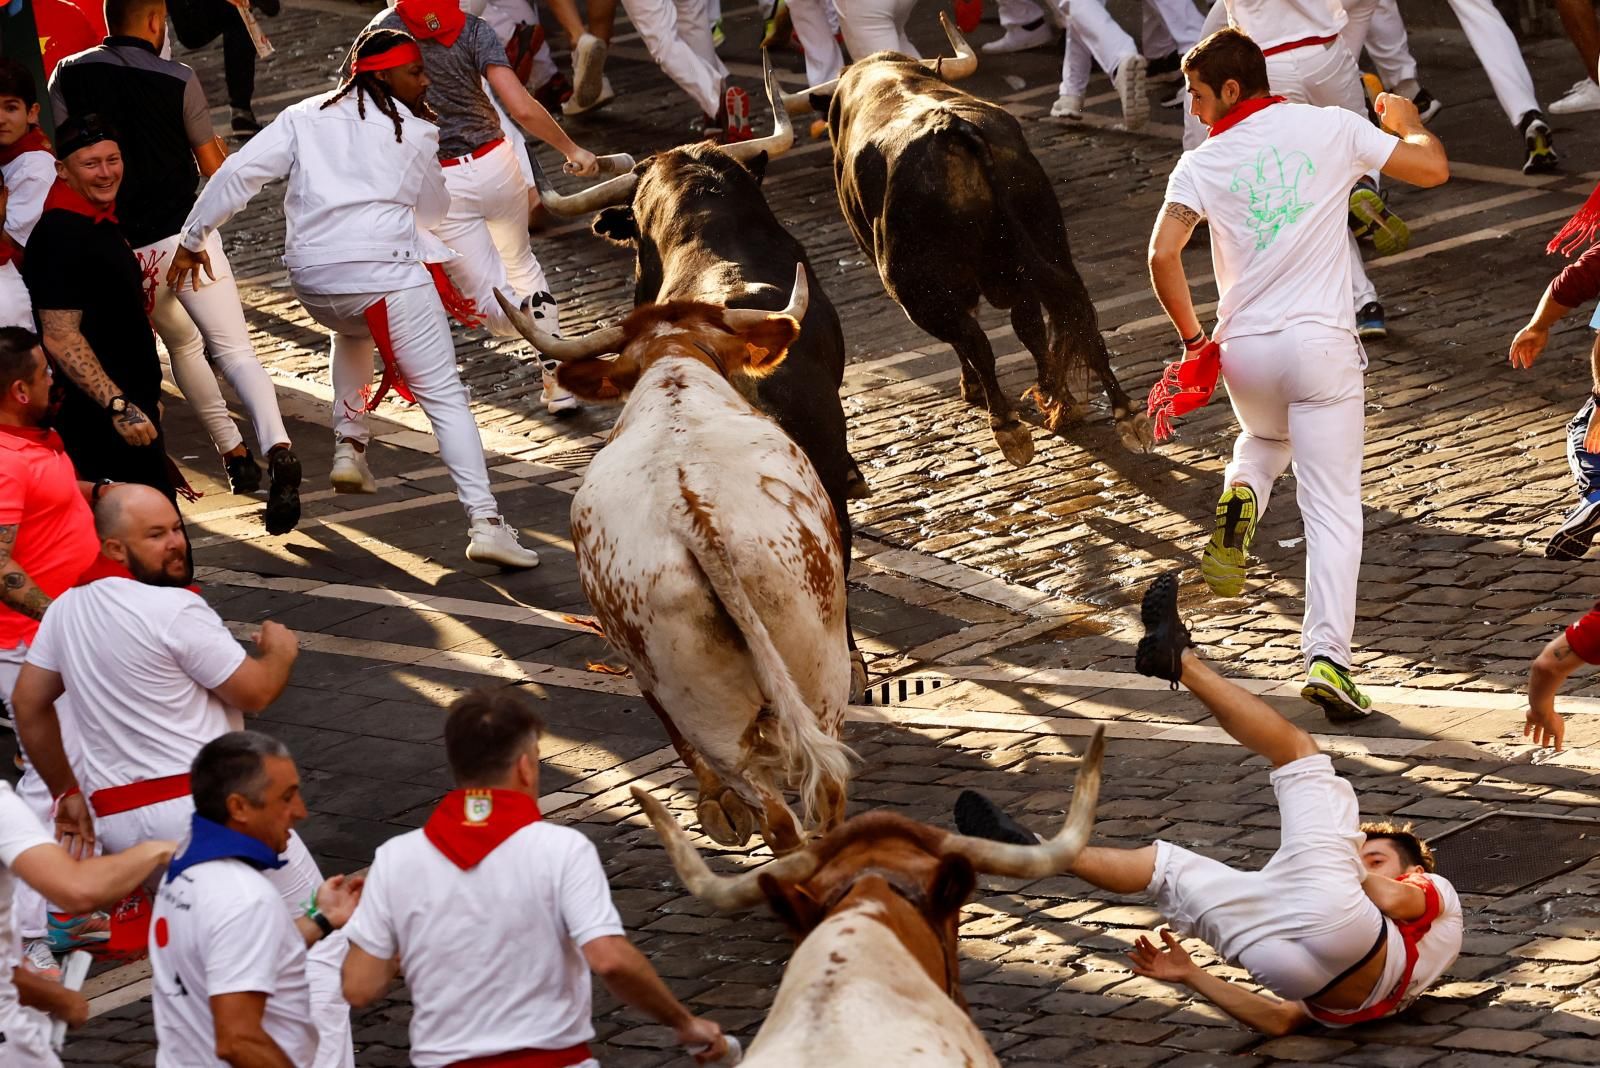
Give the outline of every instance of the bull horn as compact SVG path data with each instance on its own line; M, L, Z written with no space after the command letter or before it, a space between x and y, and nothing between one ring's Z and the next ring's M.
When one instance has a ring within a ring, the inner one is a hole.
M761 309L724 309L724 321L733 330L738 331L765 320L774 314L791 316L797 323L803 321L809 302L809 290L805 265L801 262L796 265L795 280L787 306L777 313Z
M1009 878L1035 879L1055 875L1067 871L1091 836L1101 781L1101 767L1105 744L1102 726L1097 727L1078 772L1071 805L1061 830L1052 838L1036 846L1021 845L951 834L944 843L943 854L964 856L977 871Z
M978 62L976 53L959 29L954 25L945 12L941 11L939 17L948 40L955 53L954 58L946 57L922 61L925 69L947 81L955 81L968 77L976 71Z
M812 96L817 95L827 96L835 93L839 78L831 80L795 93L783 93L782 100L786 113L791 116L805 115L813 112Z
M541 328L519 307L505 296L499 289L495 287L494 295L501 308L519 333L543 356L562 362L568 362L620 351L625 341L625 331L621 325L596 330L576 338L562 338Z
M732 876L720 876L711 871L699 853L664 805L636 784L631 789L632 795L641 806L660 837L679 878L690 893L719 909L732 910L747 908L762 902L766 897L759 884L759 876L764 872L780 880L801 880L814 873L818 862L810 850L801 850L776 859L758 868Z
M770 61L770 55L763 49L764 79L768 100L773 112L774 132L769 136L726 145L724 151L738 161L745 162L753 159L764 150L770 158L783 154L792 146L794 138L793 126L784 104L784 98L778 86Z
M570 195L564 195L558 192L539 168L534 168L534 175L541 202L553 214L568 217L583 215L598 211L606 207L628 204L640 178L631 170ZM617 166L618 162L607 165L603 170ZM602 157L609 161L616 157Z

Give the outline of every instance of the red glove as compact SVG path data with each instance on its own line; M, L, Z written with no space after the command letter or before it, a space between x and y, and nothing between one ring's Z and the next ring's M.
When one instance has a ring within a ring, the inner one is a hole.
M1173 418L1184 415L1207 404L1213 394L1220 372L1220 347L1215 341L1205 340L1196 346L1182 362L1168 363L1161 379L1151 389L1147 403L1147 413L1153 418L1155 438L1158 442L1169 439L1173 433Z

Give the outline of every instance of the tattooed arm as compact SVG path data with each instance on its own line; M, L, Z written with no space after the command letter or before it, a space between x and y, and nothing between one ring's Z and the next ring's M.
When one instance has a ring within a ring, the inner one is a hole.
M121 391L106 373L95 353L81 332L82 311L74 309L39 309L38 314L42 323L44 348L75 385L104 408L121 395ZM130 445L148 445L156 440L156 427L137 406L129 402L120 414L107 413L120 436Z
M1524 735L1540 746L1551 746L1560 751L1564 739L1564 721L1554 706L1556 693L1567 678L1584 663L1571 648L1564 632L1546 645L1531 665L1528 689L1528 707Z
M0 525L0 603L34 620L42 619L45 610L51 602L51 598L44 594L25 571L12 560L12 551L18 531L17 524Z
M1200 218L1200 214L1188 206L1170 201L1164 203L1151 236L1148 255L1149 270L1154 292L1182 339L1188 339L1203 331L1194 309L1193 302L1181 257L1182 252Z

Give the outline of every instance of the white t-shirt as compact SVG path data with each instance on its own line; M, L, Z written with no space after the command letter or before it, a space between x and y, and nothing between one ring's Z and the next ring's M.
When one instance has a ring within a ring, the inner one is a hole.
M267 994L262 1027L297 1067L313 1064L318 1038L311 1014L305 943L276 888L263 874L241 860L223 859L196 864L161 884L153 913L149 945L159 1068L226 1068L215 1054L216 1034L209 998L222 994L252 992Z
M1385 165L1399 140L1343 108L1280 103L1270 105L1183 154L1169 177L1165 201L1195 209L1209 221L1213 267L1221 297L1214 340L1274 332L1299 323L1315 323L1355 333L1350 242L1347 226L1349 189L1358 176Z
M0 780L0 866L0 933L0 1034L4 1031L20 1008L11 972L21 961L20 942L14 907L14 897L17 881L10 868L19 855L37 846L53 844L54 838L8 783Z
M1337 36L1348 20L1341 0L1226 0L1230 24L1246 33L1263 50L1282 44L1310 38Z
M210 691L225 682L245 659L245 651L202 597L186 589L148 585L126 578L107 578L65 591L45 614L26 662L60 674L72 696L83 760L76 769L84 793L138 781L186 773L199 749L212 738L243 727L242 716Z
M52 152L41 150L22 152L10 162L0 166L7 192L5 231L16 243L25 245L42 213L44 201L57 176L56 163Z
M528 1049L562 1049L593 1038L590 973L579 947L598 937L624 934L596 849L581 833L566 827L538 821L517 831L471 870L463 871L434 847L420 829L393 838L377 849L359 906L344 931L352 943L378 958L400 958L413 1002L410 1057L417 1068L436 1068L461 1060Z

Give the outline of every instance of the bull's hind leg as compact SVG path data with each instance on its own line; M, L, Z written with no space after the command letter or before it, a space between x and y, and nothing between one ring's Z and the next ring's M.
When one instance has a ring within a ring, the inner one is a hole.
M1049 308L1053 337L1051 365L1064 375L1070 367L1088 367L1099 378L1110 403L1120 440L1131 452L1149 452L1154 443L1150 420L1141 407L1136 407L1118 381L1109 361L1109 353L1099 329L1093 305L1086 288L1075 270L1067 268L1055 284L1046 287L1044 298Z
M652 693L645 692L644 696L649 706L659 718L673 746L689 769L696 777L699 795L696 810L698 822L703 832L720 845L743 846L757 830L757 819L749 806L718 777L698 751L683 737Z
M1053 433L1059 432L1063 425L1082 418L1086 407L1072 397L1064 369L1057 360L1052 360L1048 334L1041 306L1036 302L1023 299L1012 308L1011 318L1015 334L1036 361L1037 383L1024 393L1023 399L1033 401L1043 416L1046 428Z
M1032 460L1034 449L1030 427L1023 422L998 383L993 350L980 324L971 313L962 309L953 297L947 300L919 301L919 307L903 305L912 322L934 337L953 346L962 367L963 396L968 398L968 381L975 381L982 392L982 403L989 413L992 433L1007 460L1017 466L1024 466Z

